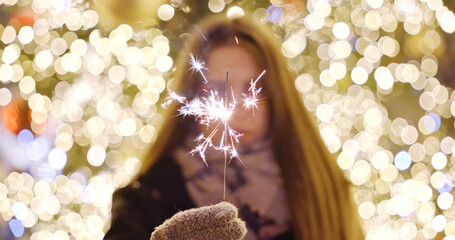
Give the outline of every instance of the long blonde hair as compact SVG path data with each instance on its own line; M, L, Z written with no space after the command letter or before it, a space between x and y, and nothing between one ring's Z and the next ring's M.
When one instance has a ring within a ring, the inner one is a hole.
M356 207L350 192L352 184L348 181L321 139L315 124L304 106L300 95L295 88L294 83L295 75L287 69L286 62L280 51L280 40L273 36L272 31L265 26L257 23L248 17L243 17L236 19L228 19L222 16L216 16L204 20L189 36L186 46L186 50L182 50L176 62L176 70L171 85L174 90L190 98L195 95L201 80L189 71L189 53L198 54L203 57L214 47L221 44L231 44L232 39L236 38L247 45L247 49L255 56L259 63L267 72L263 80L266 96L270 109L270 132L276 157L282 172L289 206L295 239L306 239L355 240L364 238ZM176 117L178 105L170 106L163 114L163 123L152 146L146 155L139 174L146 172L159 158L172 153L175 148L181 145L194 121L189 118Z

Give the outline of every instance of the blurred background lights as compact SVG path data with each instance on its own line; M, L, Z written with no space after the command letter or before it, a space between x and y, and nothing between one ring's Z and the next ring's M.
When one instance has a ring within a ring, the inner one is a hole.
M16 37L16 33L15 29L11 26L6 26L3 31L2 37L1 39L4 44L8 44L14 41Z
M318 30L322 28L325 22L324 17L322 16L318 13L311 13L305 17L305 26L309 29L313 31Z
M0 106L4 106L3 107L7 105L11 102L12 98L12 95L9 89L5 88L0 88Z
M384 90L388 90L392 88L394 83L394 80L392 75L389 69L385 67L380 67L375 70L374 77L378 86L379 87Z
M204 16L217 13L236 19L251 11L254 20L273 29L273 36L281 40L281 52L287 59L287 67L297 74L294 84L307 108L316 118L321 135L330 152L336 155L337 163L355 187L353 194L366 230L366 239L454 239L455 223L453 219L453 170L455 147L453 120L455 112L452 59L455 22L452 2L437 0L417 1L413 0L311 1L251 1L209 0L202 3L182 0L139 1L126 7L116 0L98 4L94 1L25 1L3 0L2 8L5 18L0 27L0 40L4 45L0 52L0 157L5 170L14 169L25 172L1 173L4 179L0 186L0 214L7 223L0 226L25 239L101 239L109 224L112 191L126 185L141 167L140 156L154 140L162 122L160 105L168 88L172 88L172 77L176 67L174 62L187 36L184 29L190 29Z
M134 47L130 47L125 49L122 55L123 55L123 60L126 65L137 66L139 62L140 58L139 59L140 51L138 48Z
M27 145L28 144L34 140L34 134L28 129L22 129L18 134L17 138L19 145L23 146L21 147L26 147Z
M438 189L444 187L444 186L446 183L445 176L443 172L437 171L431 175L430 182L433 187L434 188Z
M404 16L412 15L415 13L416 9L416 5L414 0L398 0L397 2L397 6L398 8Z
M339 39L347 39L350 33L350 29L348 25L346 23L342 22L338 22L334 24L332 30L334 36Z
M391 164L391 162L386 152L384 151L377 151L373 156L371 160L372 164L377 170L381 170L387 167L390 162Z
M43 70L50 66L52 64L53 58L52 53L48 50L43 50L37 54L34 60L34 62L39 69Z
M398 54L400 49L399 44L396 40L390 37L386 36L385 37L381 37L378 42L380 50L383 54L390 57L394 57Z
M445 227L446 223L447 225L447 220L445 216L443 215L438 215L434 217L432 221L432 227L434 231L439 232L443 231Z
M370 219L375 213L375 205L371 202L367 201L360 204L358 209L360 217L361 217L364 219Z
M325 69L327 70L323 70L320 75L319 78L321 82L321 84L327 87L333 87L331 86L335 85L337 79L333 77L329 69Z
M351 77L352 81L356 84L361 85L367 82L368 78L368 72L364 69L366 68L360 67L355 67L351 72Z
M410 222L403 224L400 229L400 233L399 231L400 236L404 239L414 239L417 234L417 228L415 224L413 223L408 223Z
M400 135L401 139L405 144L410 145L416 142L418 138L418 133L417 129L414 126L408 125L403 128L402 129Z
M443 4L442 0L429 0L427 3L428 7L432 10L436 11L440 9L443 5Z
M105 64L103 60L101 58L97 57L92 57L94 58L91 58L87 64L88 64L88 68L87 66L89 72L94 75L98 75L102 73L103 72L105 68Z
M448 177L446 177L445 180L444 185L442 187L438 188L438 192L441 193L448 192L452 191L453 187L453 183L451 179Z
M71 43L70 48L70 52L77 55L82 56L86 54L87 50L87 45L85 41L81 39L77 39ZM59 40L58 46L57 44L56 48L59 48L64 51L66 50L66 47L67 45L63 38L62 40L64 41Z
M28 104L31 110L35 111L39 111L44 107L45 101L44 97L40 94L36 93L38 94L33 94L29 99L29 100Z
M29 76L26 76L22 78L19 83L19 88L21 92L25 94L29 94L33 92L34 92L35 88L36 88L36 84L34 79L33 78Z
M306 46L306 38L301 36L292 36L282 43L282 52L285 56L289 58L293 58L297 56L302 53Z
M44 138L40 137L39 137L35 139L26 146L26 152L28 157L32 160L37 161L45 157L47 154L49 150L49 144Z
M360 147L357 141L353 140L349 140L345 142L344 143L342 147L342 151L349 156L354 158L359 153Z
M438 64L436 60L431 58L427 58L422 60L421 67L422 72L427 76L431 77L435 75L436 75L438 68Z
M435 132L440 129L441 124L441 120L440 117L436 114L434 113L430 113L425 116L424 115L423 121L425 129L426 130L431 133Z
M338 80L343 78L345 76L346 72L346 68L344 64L340 62L335 62L331 64L329 69L332 76L334 78Z
M8 226L9 225L11 231L16 238L22 237L22 236L24 233L24 227L21 221L14 218L8 222Z
M158 56L156 60L156 68L161 72L166 72L170 70L173 64L173 59L168 56Z
M300 91L301 93L305 93L309 91L313 87L314 83L314 81L311 75L307 74L302 74L298 76L295 81L295 86L299 92Z
M47 163L40 163L42 162L38 163L36 169L35 167L31 173L39 179L47 179L45 178L51 179L55 178L56 174L57 174L55 170Z
M238 18L244 16L244 14L245 14L243 9L242 8L237 6L232 6L234 7L229 8L226 14L227 17L233 19Z
M170 49L168 43L165 41L156 41L155 43L154 41L153 47L154 53L155 53L159 56L163 55L167 55L168 54Z
M122 66L117 65L110 67L109 73L108 75L110 80L114 83L119 83L123 81L126 75L125 70Z
M440 143L440 148L443 153L449 155L447 154L451 154L453 149L454 145L455 142L453 138L449 136L446 136L448 137L443 138Z
M439 152L435 154L434 154L431 159L431 163L435 170L441 170L446 166L447 162L447 158L444 153Z
M401 171L407 170L410 166L412 162L411 157L408 152L404 151L400 151L395 155L394 162L395 166Z
M326 104L323 104L319 106L316 111L316 115L320 121L325 122L326 122L330 121L333 116L333 109L330 105Z
M445 11L442 15L441 19L440 20L440 25L443 30L448 33L453 33L455 30L455 16L453 12Z
M12 67L10 65L6 64L2 64L0 67L0 81L4 82L5 83L9 82L13 76L14 73Z
M365 112L363 121L365 126L375 128L380 126L382 122L382 113L376 108L370 108Z
M134 120L130 118L126 118L121 121L118 126L120 135L125 136L132 136L136 131L136 124Z
M342 153L338 155L337 162L340 167L341 168L346 170L351 168L355 162L355 158L353 157L348 156L347 154Z
M162 4L158 9L158 16L161 20L165 21L169 21L174 15L175 10L174 9L171 5L167 4Z
M267 8L266 12L266 16L267 20L271 22L272 23L279 23L281 20L283 14L283 10L281 7L273 5L271 5Z
M20 202L15 202L12 207L12 210L14 214L17 219L22 221L25 220L28 214L28 209L26 205L24 203Z
M452 205L453 201L453 196L448 192L444 192L446 193L442 193L438 196L437 201L438 207L445 210L445 209L449 209Z
M352 182L357 185L360 185L364 183L369 180L371 176L371 172L369 163L367 161L363 160L360 160L356 162L352 168L351 179Z
M329 1L315 1L313 7L315 12L319 13L321 16L325 17L329 16L332 10L331 6L330 5Z
M48 157L48 161L51 167L56 170L62 170L64 166L65 166L67 161L67 157L66 152L59 148L53 148L49 153Z
M15 45L10 45L6 47L5 47L3 51L2 58L2 60L4 63L11 64L18 58L20 54L19 51L18 47Z
M211 11L215 13L221 12L225 7L225 1L223 0L209 0L208 2L208 6Z
M368 29L372 31L379 30L380 27L382 23L382 17L378 12L374 11L370 11L366 13L365 18L365 24Z
M329 52L328 52L330 57L333 57L333 59L344 59L348 58L352 51L351 46L348 41L344 40L339 40L341 41L336 41L329 45Z
M383 0L368 0L366 1L368 5L372 8L380 8L383 4Z
M417 192L417 199L421 202L427 202L431 200L432 194L432 190L429 186L425 185L424 185L420 187L419 188Z
M97 167L102 165L105 160L106 155L106 151L105 150L102 146L98 145L93 145L89 150L87 154L87 159L89 163L93 166Z

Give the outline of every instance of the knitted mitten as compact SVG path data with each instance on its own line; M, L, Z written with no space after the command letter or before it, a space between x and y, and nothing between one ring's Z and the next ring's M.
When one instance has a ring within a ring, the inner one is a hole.
M195 208L180 212L176 214L155 229L151 236L151 240L210 240L214 239L221 240L242 240L246 233L245 223L242 220L238 218L237 208L233 205L227 202L222 202L215 205Z

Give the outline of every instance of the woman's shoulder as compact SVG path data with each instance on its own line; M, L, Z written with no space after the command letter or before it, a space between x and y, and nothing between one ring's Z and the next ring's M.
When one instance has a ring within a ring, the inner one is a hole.
M149 169L142 174L134 181L122 188L117 189L114 194L114 198L121 198L127 200L131 200L144 199L148 202L162 203L171 204L174 209L177 205L179 209L193 206L193 204L186 189L184 179L180 167L172 157L167 157L167 156L158 159L156 163Z
M183 178L180 166L176 163L174 158L167 156L163 156L156 161L151 167L137 178L138 179L130 184L135 185L139 184L147 186L160 187L168 187L172 185L183 183Z
M118 189L115 191L119 194L130 194L136 192L140 193L144 193L149 191L167 189L171 187L174 189L178 188L179 186L183 187L183 179L180 167L176 164L174 159L171 157L165 156L160 158L146 171L137 177L137 179L131 182L126 186Z
M153 229L178 211L188 209L194 206L189 196L183 183L183 179L179 168L172 159L167 159L163 158L153 165L150 169L126 186L118 189L114 192L112 204L112 220L111 227L107 234L105 239L132 239L132 236L138 236L134 239L148 239Z

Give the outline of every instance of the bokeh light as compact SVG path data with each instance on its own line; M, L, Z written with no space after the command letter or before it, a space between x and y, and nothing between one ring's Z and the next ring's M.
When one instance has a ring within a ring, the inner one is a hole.
M273 5L271 5L267 8L266 12L266 16L267 20L273 23L279 23L281 20L283 14L283 10L281 7Z
M287 59L287 67L298 75L293 82L307 108L315 118L324 143L336 157L337 164L355 186L353 193L366 233L366 239L455 239L455 226L453 210L453 169L455 149L454 131L455 101L451 73L452 35L455 30L455 17L448 1L382 0L338 1L314 0L303 3L296 1L251 1L211 0L194 3L187 1L156 1L147 20L109 19L119 25L107 27L105 9L90 8L91 2L28 0L24 1L6 0L1 7L12 13L21 8L30 8L30 21L13 19L0 25L1 42L0 85L1 146L5 145L12 153L1 157L6 168L24 172L5 173L0 186L0 215L12 235L26 239L101 239L109 226L112 191L126 185L139 170L141 153L154 141L162 119L159 107L167 89L172 87L172 76L179 47L187 36L183 29L189 29L207 14L222 14L234 19L251 13L258 24L268 25L282 42L281 52ZM129 8L122 8L122 17L139 15L140 11L129 14Z

